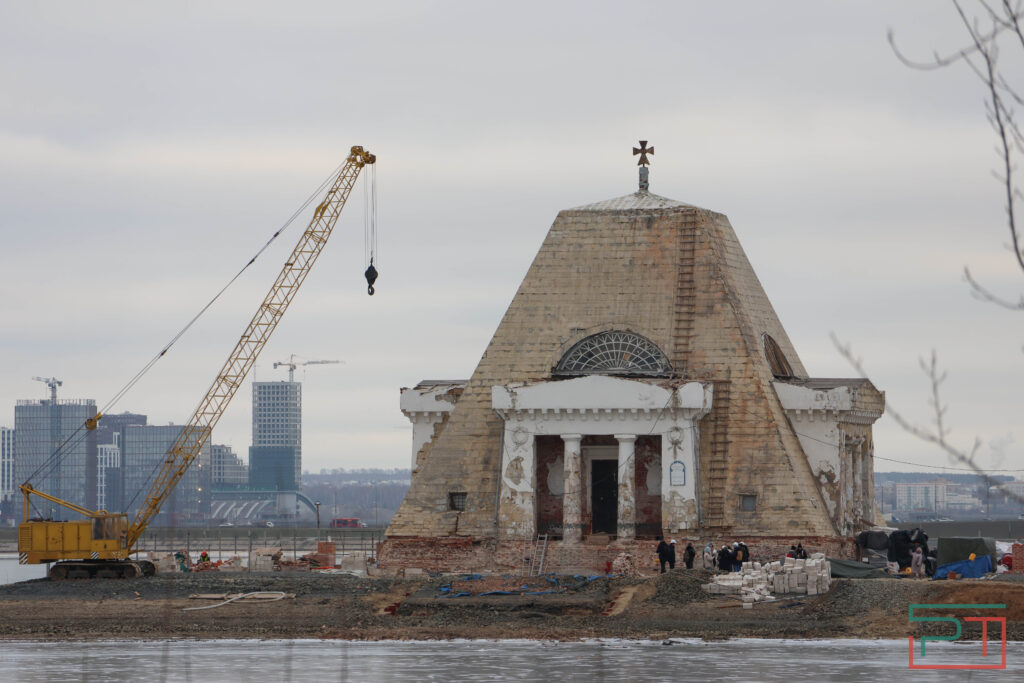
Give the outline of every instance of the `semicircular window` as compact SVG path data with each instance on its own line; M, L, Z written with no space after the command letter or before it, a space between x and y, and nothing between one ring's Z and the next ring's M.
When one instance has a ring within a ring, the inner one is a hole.
M769 334L764 334L763 339L764 351L774 377L780 379L789 379L795 376L789 363L785 357L776 341Z
M618 375L669 376L673 372L667 357L653 342L639 335L625 331L606 331L585 338L573 345L555 367L554 374L565 376L576 376L596 374Z

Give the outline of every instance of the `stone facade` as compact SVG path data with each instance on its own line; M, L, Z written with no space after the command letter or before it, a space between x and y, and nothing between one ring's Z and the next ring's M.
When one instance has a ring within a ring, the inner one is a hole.
M642 192L616 199L560 212L470 380L429 440L418 448L418 468L408 495L389 526L380 560L404 565L404 548L420 547L425 539L497 557L545 532L558 536L554 552L567 552L596 534L598 482L588 491L587 466L595 460L616 462L615 524L609 535L621 549L637 538L671 535L710 540L761 539L785 549L795 540L813 538L843 546L845 537L873 522L871 425L884 409L884 396L865 380L828 380L829 387L810 379L724 215ZM650 365L640 364L635 353L621 368L581 370L567 361L590 341L618 336L652 348ZM803 422L813 417L823 429L804 429Z

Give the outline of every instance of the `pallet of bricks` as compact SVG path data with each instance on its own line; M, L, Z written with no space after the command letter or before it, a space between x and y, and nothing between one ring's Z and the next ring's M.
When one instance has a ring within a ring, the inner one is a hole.
M756 562L743 564L740 572L715 575L712 582L702 586L708 592L714 594L739 596L744 603L750 603L775 600L775 595L788 594L800 594L815 595L827 591L831 583L831 571L830 564L822 553L816 553L808 559L785 558L785 560L763 564Z

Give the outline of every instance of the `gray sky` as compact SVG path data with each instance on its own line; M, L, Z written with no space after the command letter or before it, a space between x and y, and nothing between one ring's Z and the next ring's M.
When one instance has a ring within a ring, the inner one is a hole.
M827 338L831 330L854 346L890 403L921 422L928 421L928 387L917 360L934 348L950 374L944 388L955 440L985 439L982 463L993 468L1024 468L1020 419L1024 317L972 300L960 274L967 264L992 288L1014 299L1024 287L1010 255L981 87L963 66L929 74L900 66L885 40L888 27L915 56L957 48L964 40L952 8L941 2L857 2L571 2L245 3L7 2L0 5L0 320L0 425L13 426L14 401L48 395L34 375L62 378L61 397L107 400L233 275L356 143L377 153L381 232L377 296L365 295L362 190L357 187L331 242L254 370L258 380L284 379L271 365L292 355L346 362L304 371L304 468L408 466L411 430L398 408L398 389L426 378L468 378L559 209L631 193L637 181L631 147L640 137L654 144L651 191L727 214L806 366L815 377L852 375ZM114 410L146 412L156 424L185 422L230 351L309 217L302 219ZM876 426L876 455L931 466L951 463L883 418ZM244 386L213 437L244 455L250 442L251 388ZM878 471L914 468L878 460Z

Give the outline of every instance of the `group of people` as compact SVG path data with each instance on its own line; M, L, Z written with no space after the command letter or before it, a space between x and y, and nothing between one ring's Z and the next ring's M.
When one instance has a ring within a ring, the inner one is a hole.
M789 551L787 552L786 557L790 558L799 559L808 559L807 551L803 548L802 543L799 543L795 546L791 546Z
M666 566L670 569L674 569L676 560L676 540L672 539L667 542L663 538L659 543L656 550L660 566L661 573L666 573ZM683 551L683 561L687 569L692 569L696 554L696 552L691 543L687 543L686 547Z
M719 549L715 549L713 543L709 541L703 549L702 558L703 569L736 572L741 571L742 565L753 560L749 549L745 543L741 541L725 544ZM676 539L671 539L667 542L662 539L658 545L656 550L662 574L666 572L666 567L674 570L676 559ZM696 553L692 543L688 543L683 552L683 560L687 569L693 568ZM798 559L808 559L808 553L799 542L786 553L786 557Z
M707 543L703 552L703 565L705 569L735 572L739 572L744 563L752 561L750 550L743 541L735 541L731 545L725 544L716 551L711 541Z

